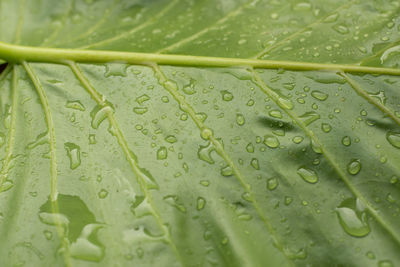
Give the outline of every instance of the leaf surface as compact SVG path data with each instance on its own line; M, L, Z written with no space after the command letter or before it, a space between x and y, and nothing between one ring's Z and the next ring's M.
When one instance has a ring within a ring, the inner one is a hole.
M400 264L400 205L400 140L399 1L303 1L180 1L99 1L2 0L0 4L0 58L10 63L0 76L0 159L0 266L348 266L396 266Z

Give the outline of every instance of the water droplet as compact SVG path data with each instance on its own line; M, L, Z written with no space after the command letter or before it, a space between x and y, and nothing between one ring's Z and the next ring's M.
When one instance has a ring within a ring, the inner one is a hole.
M139 104L141 104L145 102L146 101L150 100L150 97L146 94L144 94L136 98L136 102Z
M369 227L367 215L363 206L363 205L359 199L350 198L343 201L336 210L340 223L345 232L352 236L359 237L363 237L367 235L370 231L370 227Z
M83 111L85 111L85 108L83 104L78 100L74 101L67 101L66 106L67 108Z
M285 195L285 199L284 202L286 206L290 205L292 203L293 199L292 197L286 196Z
M257 158L253 158L250 163L251 165L254 169L258 170L260 169L259 162Z
M5 180L0 186L0 193L3 192L10 190L14 185L13 181L9 180ZM5 176L1 176L2 179Z
M205 140L209 140L210 137L213 136L213 131L209 128L206 127L202 129L200 133L201 138Z
M179 197L175 195L168 195L163 198L166 203L171 206L175 208L181 212L184 213L186 213L186 209L184 205L179 201Z
M249 143L246 147L247 152L250 153L254 153L254 147L252 143Z
M349 29L346 26L342 25L337 25L333 26L333 29L337 32L341 34L345 34L349 33Z
M148 108L146 107L134 107L133 109L133 113L134 112L139 115L141 115L147 112L148 110Z
M301 115L299 118L302 119L302 120L305 125L306 126L310 125L310 124L319 119L320 119L320 115L314 111L309 111L311 112L307 112Z
M278 138L272 135L266 135L265 134L263 143L267 146L271 148L275 148L279 147L280 143L278 139L276 139Z
M107 118L108 114L110 114L114 112L113 108L109 105L104 106L98 105L91 111L90 115L92 119L91 124L91 126L95 129L97 129L103 121Z
M390 179L390 183L392 184L396 184L399 180L394 174Z
M196 113L196 114L197 120L198 118L201 122L205 122L205 121L207 118L208 117L206 113L200 112L198 113Z
M167 158L168 154L167 148L165 146L161 146L157 151L157 159L159 160L163 160Z
M89 144L96 144L97 143L95 134L89 134Z
M215 148L211 142L207 142L209 143L205 146L200 146L198 151L198 155L199 159L200 159L210 164L214 164L215 163L212 157L211 156L211 152L215 150Z
M366 254L369 259L375 259L375 256L373 252L370 251L369 250Z
M43 232L45 236L45 237L47 240L51 240L53 236L53 233L51 231L45 230Z
M301 136L296 136L295 137L294 136L292 140L295 144L299 144L305 139Z
M183 92L188 95L192 95L196 93L196 91L194 87L195 87L195 82L197 81L191 78L189 84L186 84L183 88Z
M386 197L386 200L390 203L395 203L396 201L394 197L393 197L391 193L388 193Z
M297 171L298 175L306 181L306 182L311 183L313 184L318 182L318 178L317 174L314 170L304 167L300 167Z
M221 170L221 175L228 177L233 175L233 169L231 168L232 167L228 165L228 166L223 167Z
M243 115L238 113L237 115L236 113L236 121L239 126L241 126L245 124L245 119Z
M392 262L389 260L383 260L378 262L378 267L392 267L394 266Z
M355 175L359 173L361 169L361 164L360 160L356 159L352 159L354 160L351 160L349 164L347 165L347 169L350 174Z
M315 90L311 92L311 95L316 99L322 101L324 101L328 98L328 94L322 92L317 90Z
M350 146L351 144L351 138L348 136L344 136L342 139L342 144L346 146Z
M272 117L280 119L281 117L282 119L282 115L281 111L277 110L271 110L270 112L269 110L269 115Z
M322 152L322 148L320 144L316 143L314 139L311 139L311 147L314 152L318 154L322 154L323 150Z
M335 22L338 18L339 16L339 14L337 13L330 15L324 19L324 22L329 23Z
M329 133L330 132L332 128L331 125L330 125L327 123L323 123L321 124L321 128L325 133Z
M106 72L104 76L107 78L111 76L117 76L126 77L127 73L126 72L128 65L126 64L112 63L108 63L110 64L106 64Z
M80 147L77 145L73 143L68 142L64 144L64 147L67 152L67 156L69 157L70 161L70 167L71 169L75 169L81 164L80 153Z
M40 207L39 219L44 223L50 225L57 225L63 228L65 236L70 244L69 248L71 256L78 259L98 262L102 260L105 254L104 247L97 239L97 231L104 226L96 221L95 217L84 202L77 196L58 194L57 199L58 211L54 214L54 203L49 198L47 202Z
M204 208L206 204L206 200L202 197L198 197L197 200L197 210L199 210L199 211L203 209Z
M103 199L107 197L108 195L108 191L104 189L101 189L98 194L99 198Z
M396 148L400 149L400 133L396 132L389 131L386 135L386 138L391 145Z
M269 178L267 181L267 188L272 191L273 190L277 188L279 184L278 179L274 177L273 178Z
M201 179L200 184L206 187L208 187L210 183L208 180L202 180Z
M386 99L387 99L385 95L385 92L384 91L380 91L376 93L368 93L369 96L373 98L378 100L381 104L385 105L386 103Z
M290 99L282 98L284 97L279 97L277 102L280 107L284 109L292 110L293 108L293 104L291 100Z
M173 135L169 135L165 138L165 142L166 141L169 143L173 143L177 142L177 138Z
M230 91L224 90L222 92L221 90L222 99L225 101L230 101L234 98L232 94L233 93L228 92Z
M247 201L249 202L253 202L251 194L249 192L245 192L242 194L242 198Z

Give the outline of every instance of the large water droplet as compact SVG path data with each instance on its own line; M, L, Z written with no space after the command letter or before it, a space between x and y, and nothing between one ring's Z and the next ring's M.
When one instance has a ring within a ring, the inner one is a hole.
M209 143L205 146L200 146L198 151L198 155L199 159L200 159L210 164L214 164L215 163L212 157L211 156L211 152L215 150L215 148L211 142L207 142Z
M351 144L351 138L348 136L344 136L342 139L342 144L346 146L350 146Z
M352 159L348 165L347 164L347 169L350 174L355 175L359 173L361 169L361 163L359 159L353 159L353 161Z
M396 132L389 131L388 133L387 131L386 137L389 143L394 147L400 149L400 133Z
M253 158L250 163L251 165L254 169L258 170L260 169L259 162L257 158Z
M157 159L159 160L163 160L167 158L168 154L167 148L165 146L161 146L157 151Z
M352 236L361 237L366 236L370 232L370 228L368 222L367 213L366 215L365 209L363 205L359 199L350 198L343 201L336 209L340 223L345 232Z
M80 147L77 145L73 143L68 142L64 144L64 148L65 148L67 152L67 156L69 157L70 161L70 167L71 169L75 169L81 164L80 153Z
M313 184L318 182L318 178L317 174L314 170L304 167L300 167L297 171L297 172L301 178L303 178L306 182L311 183Z
M317 90L315 90L311 92L311 95L316 99L322 101L324 101L328 98L328 94L322 92Z
M228 165L228 166L222 168L221 171L221 175L228 177L233 175L233 168L232 170L231 166Z
M277 188L279 184L278 179L274 177L273 178L269 178L267 181L267 188L272 191L273 190Z
M319 119L320 119L320 115L314 111L310 111L305 113L298 117L304 122L305 126L311 125L310 124L313 122Z
M91 111L90 115L92 119L91 124L91 126L95 129L97 129L103 121L107 118L108 114L114 113L113 112L113 108L109 105L104 106L98 105Z
M67 101L66 106L67 108L83 111L85 111L85 107L84 106L79 100L74 100L76 101Z
M279 140L275 136L271 135L266 135L265 134L263 143L267 146L271 148L277 148L280 144Z
M195 82L197 81L191 78L189 84L185 85L183 88L183 92L188 95L192 95L196 93L196 91L194 87L195 87Z
M225 101L230 101L234 98L233 97L232 93L228 92L230 91L224 90L222 92L221 90L222 99Z

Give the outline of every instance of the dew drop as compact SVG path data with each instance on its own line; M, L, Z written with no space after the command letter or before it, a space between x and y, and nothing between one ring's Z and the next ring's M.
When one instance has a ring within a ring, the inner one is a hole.
M233 175L233 171L231 167L231 166L228 165L228 166L222 168L221 171L221 175L225 176L226 177L232 176Z
M391 145L396 148L400 149L400 133L396 132L389 131L386 135L386 138Z
M196 93L195 86L195 82L197 81L191 78L189 84L186 84L183 88L183 92L188 95L192 95Z
M340 224L346 233L352 236L357 237L364 237L370 232L370 228L368 222L367 215L363 206L359 199L350 198L343 201L336 209Z
M292 140L295 144L299 144L305 139L301 136L296 136L295 137L294 136Z
M175 143L177 142L177 138L173 135L169 135L165 137L165 141L169 143Z
M272 117L280 119L281 117L282 119L282 115L281 111L277 110L271 110L270 112L269 110L269 115Z
M346 146L350 146L351 144L351 138L348 136L344 136L342 139L342 144Z
M104 189L101 189L98 194L99 198L103 199L107 197L108 193L108 191Z
M254 145L251 143L249 143L246 147L246 151L249 153L254 153Z
M80 147L77 145L73 143L68 142L64 144L64 147L67 152L67 155L70 161L70 167L71 169L75 169L81 164L80 153Z
M134 107L133 110L133 112L139 115L145 114L148 110L148 108L146 107Z
M212 157L211 156L211 152L215 150L215 148L211 142L207 142L209 143L205 146L200 146L197 155L198 153L198 158L210 164L214 164L215 163Z
M315 90L311 92L311 95L316 99L322 101L324 101L328 98L328 94L322 92L317 90Z
M310 111L305 113L298 117L304 122L305 126L311 125L310 124L319 119L320 119L320 115L314 111Z
M274 178L269 178L267 181L267 189L271 190L271 191L276 189L278 187L279 183L277 179L278 178L272 177Z
M330 132L332 128L330 124L326 123L322 123L321 125L321 129L326 133L329 133Z
M95 129L97 129L103 121L107 118L108 114L113 113L114 110L113 109L110 105L100 106L102 105L98 105L91 111L90 115L92 119L91 124L91 126Z
M199 210L199 211L203 209L204 208L206 204L206 200L202 197L198 197L197 200L197 210Z
M392 267L394 266L392 262L388 260L383 260L378 262L378 267Z
M245 119L243 115L238 113L237 115L236 113L236 121L239 126L241 126L245 124Z
M318 178L317 173L313 170L305 167L301 167L297 170L297 174L307 182L310 183L314 184L318 182Z
M82 111L85 111L85 108L83 104L78 100L74 101L67 101L66 105L64 105L68 108Z
M161 146L157 151L157 160L163 160L167 158L168 154L167 148L165 146Z
M266 135L265 134L263 143L267 146L271 148L275 148L279 147L280 143L278 139L276 139L278 138L272 135Z
M96 144L97 143L95 134L89 134L89 144Z
M355 175L359 173L361 169L361 164L360 160L356 159L352 159L354 160L351 160L349 164L347 165L347 169L350 174Z
M225 101L230 101L234 98L232 94L233 93L228 92L230 91L224 90L222 92L221 90L222 99Z
M253 158L250 163L251 165L254 169L259 170L260 168L258 159L254 158Z
M146 101L150 100L150 97L146 94L144 94L136 98L136 102L139 104L141 104L145 102Z

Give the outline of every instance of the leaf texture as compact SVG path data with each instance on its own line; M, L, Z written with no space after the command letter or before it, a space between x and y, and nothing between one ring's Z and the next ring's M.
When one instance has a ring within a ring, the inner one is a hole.
M396 75L399 65L399 1L303 1L206 1L122 1L99 1L1 0L0 10L0 57L9 63L0 76L0 106L1 110L0 139L0 266L396 266L400 264L400 188L400 76ZM153 60L132 64L113 60L113 52L136 52L152 53ZM102 50L82 60L71 60L68 54L83 50ZM276 60L284 63L263 68L252 66L251 62L273 62L264 60ZM186 64L174 63L175 55L189 55ZM157 64L161 54L171 55L169 64ZM288 66L294 62L307 66L321 66L301 70ZM35 60L26 58L20 47L28 46ZM217 66L224 57L237 66ZM35 47L60 48L64 50L39 50ZM256 59L239 67L241 59ZM49 56L40 60L41 51L49 51ZM199 62L218 62L213 68ZM108 61L98 60L101 54L110 56ZM52 52L58 53L59 58L51 60Z

